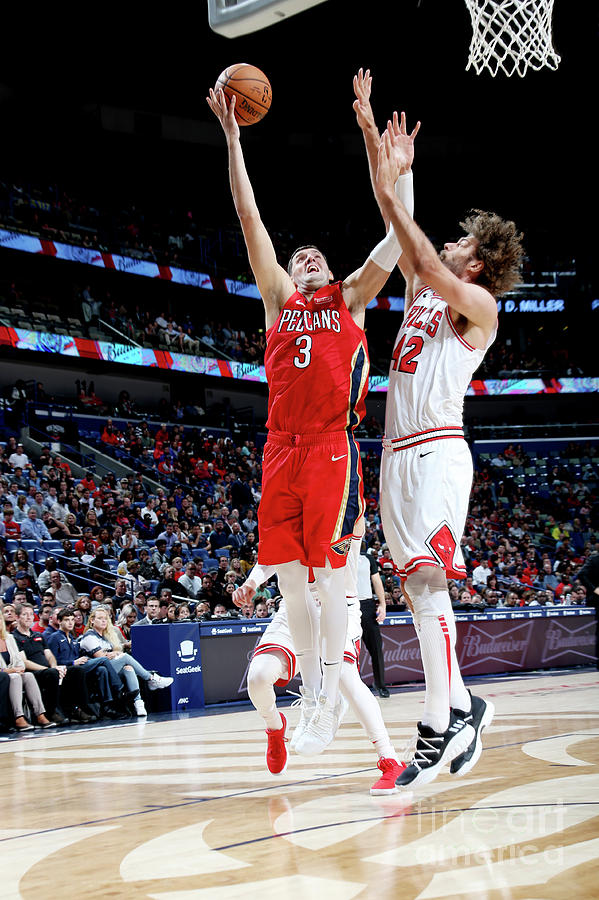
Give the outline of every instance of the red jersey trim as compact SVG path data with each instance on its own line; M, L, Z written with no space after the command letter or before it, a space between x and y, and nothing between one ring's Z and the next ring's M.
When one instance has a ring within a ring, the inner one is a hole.
M414 296L411 303L413 303L420 297L422 293L428 290L432 290L435 297L439 299L443 299L441 295L436 292L434 288L429 285L423 285Z
M470 344L459 334L451 317L449 310L449 306L446 306L445 313L450 326L454 334L458 339L468 350L473 351L477 349Z
M274 683L278 686L285 686L288 682L292 680L296 672L296 656L289 648L279 644L273 643L258 644L252 655L252 659L256 656L269 652L273 650L278 650L284 654L287 660L287 680L281 679Z
M384 450L390 450L394 452L419 446L426 443L442 440L453 439L464 440L464 433L461 426L441 426L441 427L429 430L402 438L396 438L392 439L384 438L382 442Z

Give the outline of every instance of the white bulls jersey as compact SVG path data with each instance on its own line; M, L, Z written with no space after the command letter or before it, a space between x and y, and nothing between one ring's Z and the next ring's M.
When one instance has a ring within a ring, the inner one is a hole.
M386 410L385 433L387 439L395 440L436 429L462 428L463 400L472 376L496 337L495 328L484 351L474 348L460 335L451 319L448 305L444 299L430 287L424 286L416 295L405 317L398 334L391 362Z

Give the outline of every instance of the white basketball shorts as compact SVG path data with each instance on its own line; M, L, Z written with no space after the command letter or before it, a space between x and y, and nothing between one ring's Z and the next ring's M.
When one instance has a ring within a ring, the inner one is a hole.
M381 514L384 533L392 558L399 568L403 580L422 566L438 566L444 569L448 577L462 579L467 575L460 544L466 520L473 475L473 465L469 449L464 439L438 439L393 450L393 443L384 441L381 465Z
M288 623L284 600L282 601L277 612L261 637L253 653L252 657L275 650L282 652L287 661L287 669L286 678L276 682L276 686L284 686L295 677L297 666L297 661ZM362 634L360 602L353 598L348 603L348 626L346 642L344 649L344 660L353 663L358 664L360 653L360 643Z

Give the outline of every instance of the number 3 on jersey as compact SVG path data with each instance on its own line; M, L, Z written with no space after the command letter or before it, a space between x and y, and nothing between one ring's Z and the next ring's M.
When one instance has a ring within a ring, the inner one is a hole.
M312 337L304 334L296 339L295 344L298 346L300 355L294 357L293 360L295 366L301 369L306 368L310 363L311 359Z
M409 374L414 374L416 370L418 363L417 357L422 351L424 341L422 337L418 335L414 335L406 342L406 335L404 334L396 346L392 355L393 363L393 371L397 371ZM405 348L405 351L402 357L402 352Z

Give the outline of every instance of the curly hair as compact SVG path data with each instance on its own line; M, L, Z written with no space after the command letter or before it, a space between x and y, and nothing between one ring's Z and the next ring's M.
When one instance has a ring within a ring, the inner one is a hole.
M520 267L524 253L522 244L523 234L518 232L514 222L503 219L495 213L472 208L460 226L469 234L473 235L478 242L478 255L485 267L476 282L485 287L495 296L500 296L513 288L520 278Z

